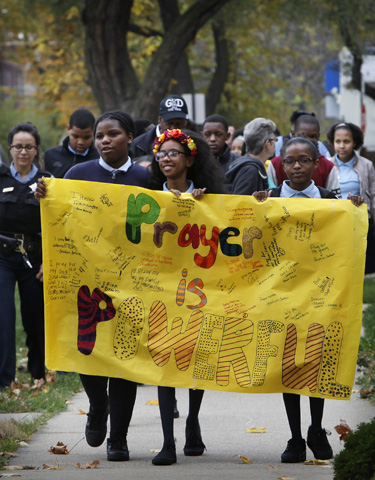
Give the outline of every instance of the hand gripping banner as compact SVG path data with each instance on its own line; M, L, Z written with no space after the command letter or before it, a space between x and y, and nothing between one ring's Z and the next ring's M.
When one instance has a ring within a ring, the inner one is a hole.
M250 196L208 195L198 202L189 193L177 198L171 193L119 185L59 179L45 179L49 194L41 201L46 331L46 365L51 369L122 378L148 384L250 393L290 392L304 395L348 400L353 386L361 325L364 266L368 222L366 205L356 208L348 200L270 198L262 204Z

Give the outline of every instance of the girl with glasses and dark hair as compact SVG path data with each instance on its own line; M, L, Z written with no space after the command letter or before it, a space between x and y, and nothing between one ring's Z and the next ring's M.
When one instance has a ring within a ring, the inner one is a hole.
M151 172L150 187L156 190L170 191L178 197L184 192L192 194L195 199L201 199L205 193L224 193L224 182L221 171L212 155L210 147L198 134L185 130L175 129L163 131L165 132L154 140L153 151L155 156L151 164ZM164 439L162 450L152 460L153 465L171 465L177 462L174 434L174 421L175 387L158 386L159 405ZM204 391L195 389L189 389L189 412L186 422L186 439L183 453L187 456L199 456L203 454L205 446L202 440L198 416Z
M284 146L281 151L283 167L288 178L282 185L268 191L254 192L253 196L259 201L264 201L269 197L306 198L337 198L332 192L321 187L317 187L311 178L314 171L318 166L319 158L319 153L316 141L306 139L301 137L290 139ZM281 463L298 463L306 460L306 442L302 436L301 425L300 395L292 393L284 393L283 398L292 437L287 443L287 447L281 456ZM322 423L324 404L324 398L309 397L311 422L307 435L307 444L316 458L322 460L332 458L333 454L332 449L327 439L326 431L322 427ZM363 197L349 194L349 198L355 206L360 206L363 202Z

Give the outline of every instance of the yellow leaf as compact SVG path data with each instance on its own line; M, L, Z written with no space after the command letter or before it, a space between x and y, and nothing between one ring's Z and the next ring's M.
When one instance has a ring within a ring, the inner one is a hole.
M158 400L150 400L146 402L146 405L159 405L159 404Z
M22 466L12 465L7 465L9 466L5 466L5 470L23 470L23 467Z
M243 463L248 464L252 464L253 462L249 459L251 458L238 454L237 457L241 459Z
M260 428L254 427L250 427L252 428L247 428L245 431L245 433L266 433L266 427L258 427Z
M307 460L303 463L306 465L320 465L322 466L327 465L331 465L331 462L328 460L324 460L314 459L312 460Z
M66 15L66 20L69 21L75 18L79 18L80 17L80 13L78 7L74 6L69 9Z
M76 410L80 413L78 414L84 415L88 414L87 413L81 409L74 409Z
M283 477L278 477L278 480L298 480L297 478L293 477L281 476Z

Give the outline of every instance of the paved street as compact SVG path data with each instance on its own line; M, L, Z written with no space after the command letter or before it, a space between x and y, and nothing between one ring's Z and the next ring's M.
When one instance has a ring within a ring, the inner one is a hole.
M68 411L56 416L30 440L29 445L18 450L19 456L11 461L12 465L35 467L35 469L19 471L23 478L33 480L45 479L62 480L91 478L90 480L109 478L113 480L136 479L244 479L248 478L274 480L284 476L300 480L333 480L333 467L298 464L280 464L280 456L289 438L289 432L281 394L252 395L207 391L204 395L200 418L203 440L208 450L200 457L187 457L183 455L185 421L187 410L188 392L177 388L177 395L180 418L175 420L175 435L177 439L177 464L165 467L153 466L151 460L162 444L162 436L158 406L146 403L157 399L157 388L153 386L140 386L138 390L137 400L128 438L130 462L107 462L105 444L97 448L92 448L87 445L84 438L85 417L78 410L88 411L88 403L84 392L72 398ZM343 419L354 429L359 422L371 420L375 415L375 408L354 393L350 402L327 400L325 410L324 427L333 433L329 438L335 454L343 448L334 427ZM72 452L67 455L55 455L48 452L49 447L63 441ZM302 397L303 429L306 433L309 424L308 398ZM88 470L77 469L77 463L84 465L95 460L101 462L97 468ZM249 427L266 427L266 433L244 433ZM43 470L43 464L59 466L61 470ZM238 455L247 457L254 463L244 464ZM313 459L311 451L307 448L307 459Z

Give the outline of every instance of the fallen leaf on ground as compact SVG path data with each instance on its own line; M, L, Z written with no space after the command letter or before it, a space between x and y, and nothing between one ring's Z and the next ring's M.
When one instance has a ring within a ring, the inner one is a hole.
M51 446L48 451L54 454L68 454L69 452L67 446L61 442L57 442L56 446Z
M18 457L18 454L13 452L1 452L0 455L3 456L7 457L8 458Z
M298 480L297 478L293 477L281 476L283 477L278 477L278 480Z
M58 470L62 469L62 468L56 465L43 464L43 470Z
M347 424L345 420L340 419L340 425L338 425L334 427L336 431L340 436L340 441L345 441L345 440L349 433L352 433L353 431Z
M250 458L239 454L237 455L236 456L241 459L243 463L247 464L251 464L253 463Z
M56 372L52 373L50 373L46 375L46 381L48 384L52 384L52 386L55 382L56 378Z
M77 463L77 468L82 469L90 469L97 468L100 464L101 463L97 460L95 460L91 463L88 462L84 465L79 464L81 463Z
M40 390L44 391L46 383L44 379L42 378L40 379L34 379L34 384L31 388L31 390Z
M19 473L0 473L0 477L23 477L23 475Z
M85 410L79 409L76 408L75 410L77 410L79 414L83 415L87 415L87 412L83 411Z
M330 461L328 460L324 460L315 459L311 460L307 460L303 463L306 465L331 465Z
M158 453L162 450L160 449L150 449L150 452L153 453Z
M5 466L5 470L23 470L23 467L22 466L12 465L7 465L9 466Z
M29 445L28 443L24 441L20 441L18 444L19 446L24 447L30 446Z
M158 400L150 400L146 402L146 405L159 405L159 404Z
M254 427L250 427L252 428L247 428L245 431L245 433L265 433L266 431L266 427L258 427L260 428Z

